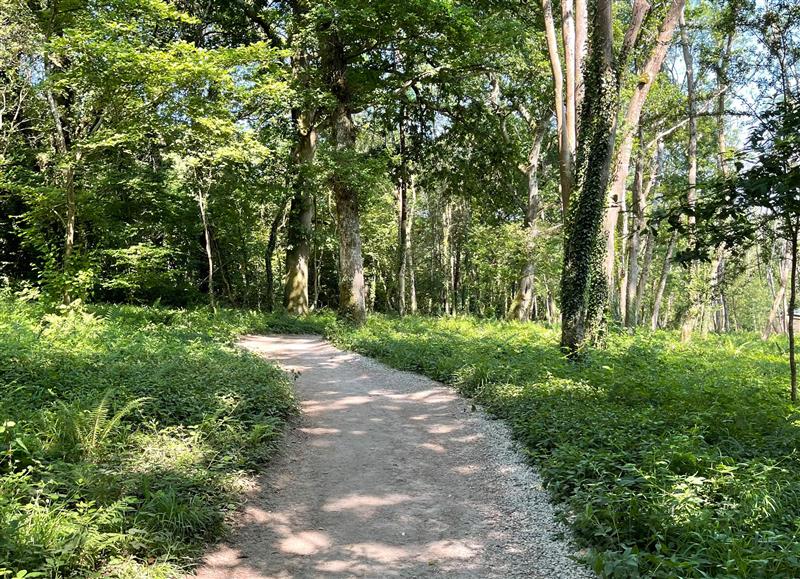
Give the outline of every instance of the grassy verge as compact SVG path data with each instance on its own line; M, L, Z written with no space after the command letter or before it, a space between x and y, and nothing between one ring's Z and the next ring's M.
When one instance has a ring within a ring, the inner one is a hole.
M208 310L185 311L117 306L94 307L55 314L35 305L18 303L6 297L0 300L0 577L113 575L127 577L174 577L192 563L204 543L224 533L224 514L238 502L247 472L268 457L284 420L296 409L289 378L274 366L231 346L234 335L255 331L314 330L319 325L229 310L213 317Z
M551 492L563 505L580 541L590 547L590 563L603 575L617 577L800 577L800 457L800 414L788 403L787 366L780 342L764 343L752 336L713 337L684 346L668 333L611 337L607 350L595 352L580 367L565 362L557 349L556 333L536 325L456 319L392 318L374 316L359 330L334 329L334 337L342 346L370 355L398 368L418 371L455 386L510 423L516 436L539 466Z

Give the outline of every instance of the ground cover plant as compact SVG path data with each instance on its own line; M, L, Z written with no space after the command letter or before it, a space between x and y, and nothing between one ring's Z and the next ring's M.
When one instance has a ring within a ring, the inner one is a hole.
M454 385L511 425L515 435L541 471L553 496L566 507L564 512L587 551L590 564L602 575L616 577L797 577L800 573L800 465L796 450L800 442L800 415L786 397L785 339L764 342L747 333L714 336L682 345L675 333L611 334L605 349L591 352L579 365L566 361L557 346L556 331L539 325L457 318L386 317L375 315L359 330L338 326L333 336L341 345L375 357L395 367L419 372Z
M174 576L193 563L203 544L224 532L224 514L237 505L247 472L268 458L284 422L295 410L290 378L271 363L232 347L233 336L252 330L288 330L279 318L226 310L216 315L206 308L189 311L123 306L52 308L0 298L0 576L85 576L95 573L134 577ZM291 325L303 331L302 321Z

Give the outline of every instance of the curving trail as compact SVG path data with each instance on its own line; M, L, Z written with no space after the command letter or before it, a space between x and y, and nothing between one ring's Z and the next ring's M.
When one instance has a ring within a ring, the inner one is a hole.
M411 373L394 370L359 355L340 351L317 336L246 336L239 344L301 374L295 384L304 413L245 507L229 543L212 548L196 575L204 579L296 578L317 577L460 577L495 578L517 577L576 578L593 576L570 558L570 546L556 537L565 531L556 521L539 479L512 447L506 428L499 422L488 419L448 387Z

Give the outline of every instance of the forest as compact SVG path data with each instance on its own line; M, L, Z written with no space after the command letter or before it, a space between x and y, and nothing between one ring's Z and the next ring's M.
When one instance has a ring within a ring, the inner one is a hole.
M235 345L243 334L320 334L336 346L445 383L507 428L529 464L540 475L582 567L604 577L800 577L800 433L795 340L800 219L800 3L789 0L0 0L0 577L179 577L202 570L203 552L229 533L259 472L267 471L305 405L293 386L298 375ZM301 576L394 576L396 568L356 567Z

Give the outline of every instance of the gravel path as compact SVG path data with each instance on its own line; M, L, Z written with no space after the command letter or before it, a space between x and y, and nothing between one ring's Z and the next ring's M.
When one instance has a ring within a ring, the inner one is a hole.
M559 537L567 531L553 519L553 510L537 476L513 447L505 425L487 418L449 388L418 375L394 370L367 358L338 350L317 336L247 336L240 345L300 373L296 385L304 415L288 437L284 450L274 461L244 509L230 542L213 548L196 574L203 579L331 577L366 577L587 578L593 575L570 559L570 547Z

